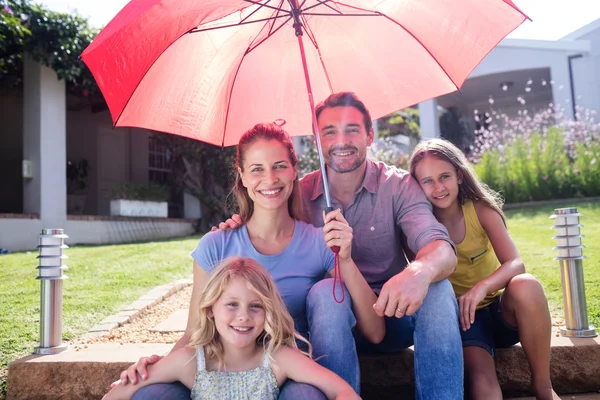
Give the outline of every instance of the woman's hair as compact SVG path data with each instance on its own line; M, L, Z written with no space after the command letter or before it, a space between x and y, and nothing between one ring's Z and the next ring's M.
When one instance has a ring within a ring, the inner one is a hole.
M238 257L233 257L225 260L212 273L204 291L200 297L199 320L196 328L192 333L188 346L196 348L203 346L207 359L217 359L220 369L224 367L224 350L215 323L214 318L209 316L209 312L232 280L237 277L245 280L248 288L258 296L264 308L265 315L264 330L257 338L257 346L264 347L265 355L271 358L276 351L283 346L287 346L298 349L296 339L306 343L308 347L308 353L303 353L310 357L312 349L311 344L294 330L294 323L272 279L266 270L253 259Z
M474 201L483 201L485 204L499 213L503 220L505 219L502 209L503 204L503 200L499 193L490 188L478 178L470 163L466 158L462 151L449 141L442 139L431 139L419 143L415 148L412 154L409 162L411 175L417 180L415 171L418 164L427 157L432 157L450 163L455 169L458 175L462 177L462 181L459 185L458 199L462 205L466 199L470 199Z
M254 204L242 182L241 176L237 169L244 171L245 152L252 144L261 139L272 141L276 141L283 145L287 150L292 167L297 170L298 159L294 149L293 143L289 135L279 126L273 123L260 123L244 133L240 139L238 144L235 161L236 173L236 178L232 191L236 198L239 208L239 214L243 221L248 221L253 214L254 208ZM293 184L292 192L288 200L288 209L290 216L296 220L308 222L303 212L301 188L297 176Z

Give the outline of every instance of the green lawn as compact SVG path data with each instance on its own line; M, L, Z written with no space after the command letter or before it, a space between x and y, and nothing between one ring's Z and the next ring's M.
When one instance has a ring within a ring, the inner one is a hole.
M557 205L506 211L509 230L525 263L526 269L540 280L545 288L552 312L562 316L562 291L560 273L558 261L554 260L557 255L557 251L551 249L556 245L556 241L551 239L555 234L555 229L550 229L554 220L548 217L553 214L555 208L575 206L582 215L579 222L584 225L581 229L583 236L583 244L587 246L583 253L587 257L583 262L588 314L590 324L596 327L600 327L600 203L594 203L585 203Z
M195 247L200 237L145 243L102 246L78 246L66 250L68 270L64 273L68 276L63 285L63 338L68 339L83 334L92 326L142 295L152 288L183 278L192 278L192 262L189 254ZM0 256L0 399L4 399L8 363L33 351L34 346L39 345L40 284L37 280L37 253L17 253Z
M191 278L191 259L188 254L197 244L199 236L183 239L146 243L105 246L83 246L70 248L66 252L69 256L66 274L69 278L64 283L63 316L63 334L66 339L85 333L87 329L134 300L153 287L165 284L181 278ZM32 352L34 346L39 344L39 297L40 285L36 278L37 254L16 253L0 256L0 399L4 399L7 368L9 362ZM554 221L548 218L557 206L507 211L508 226L529 271L543 282L553 312L562 315L562 301L560 273L555 256L552 225ZM575 205L582 214L584 241L586 245L584 266L590 324L600 327L600 245L600 203L580 203Z

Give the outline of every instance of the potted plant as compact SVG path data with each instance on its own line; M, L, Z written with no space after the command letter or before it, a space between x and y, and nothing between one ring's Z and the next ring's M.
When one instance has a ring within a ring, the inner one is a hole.
M111 215L120 216L143 217L168 217L168 206L169 190L167 187L154 183L133 183L129 182L120 184L114 187L110 193L110 207Z
M86 194L82 192L87 188L87 180L89 172L89 162L85 159L81 159L77 162L67 160L66 176L67 178L67 214L82 214L86 201Z

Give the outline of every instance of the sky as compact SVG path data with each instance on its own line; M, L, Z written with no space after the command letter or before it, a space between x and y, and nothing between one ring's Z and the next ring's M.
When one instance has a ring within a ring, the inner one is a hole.
M513 0L516 5L533 20L527 21L508 36L511 38L549 40L556 40L599 18L600 18L600 1L596 0ZM129 0L35 0L44 4L54 11L67 12L75 11L80 15L88 18L93 26L101 27L107 24Z

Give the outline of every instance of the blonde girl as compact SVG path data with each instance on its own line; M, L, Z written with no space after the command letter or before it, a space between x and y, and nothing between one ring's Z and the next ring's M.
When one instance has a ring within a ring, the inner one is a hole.
M473 399L503 399L493 360L495 348L508 347L520 341L526 354L532 374L532 389L537 399L559 399L551 385L549 369L551 324L547 301L540 283L531 274L526 274L523 262L508 232L502 208L503 203L501 197L479 180L463 153L450 142L440 139L432 139L418 144L410 158L410 172L419 183L433 207L434 215L447 229L451 239L456 243L458 263L456 270L449 278L453 286L458 302L467 387Z
M303 353L297 348L296 339L309 343L295 332L293 321L271 278L265 269L252 259L239 257L225 260L212 274L200 298L198 323L187 346L174 351L149 367L149 378L134 385L117 385L105 396L105 400L120 399L130 399L138 389L152 383L163 383L179 381L191 389L191 400L202 399L213 400L276 399L280 388L287 379L308 383L318 388L330 399L356 399L360 398L348 384L337 375L314 362L307 353Z

